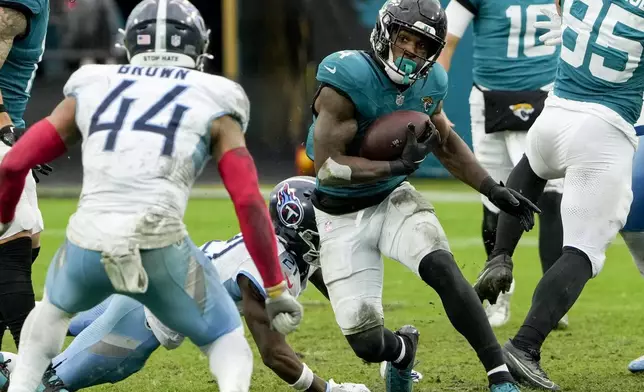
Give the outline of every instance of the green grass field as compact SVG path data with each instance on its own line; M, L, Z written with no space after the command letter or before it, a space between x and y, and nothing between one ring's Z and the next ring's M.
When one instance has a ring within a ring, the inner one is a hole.
M644 299L644 284L622 241L618 239L608 252L607 264L602 274L588 284L584 293L570 313L570 328L566 331L553 333L544 346L542 362L549 375L567 391L591 392L644 391L644 378L632 375L625 369L629 361L644 353ZM414 275L393 261L387 261L384 294L386 326L393 329L409 323L415 324L421 334L416 367L426 378L415 387L415 391L487 391L487 384L484 370L466 341L454 330L445 315L437 295ZM300 300L305 309L304 320L299 330L287 338L294 349L304 355L304 361L320 376L341 381L364 383L374 392L385 391L376 365L366 365L354 356L337 327L330 307L324 298L311 286ZM217 391L216 384L211 380L206 360L193 345L187 343L175 351L158 350L152 357L144 370L120 384L95 387L98 390L150 392L165 391ZM455 255L467 278L473 282L485 258L480 238L481 206L476 201L456 200L434 203ZM534 231L524 238L514 258L517 285L512 308L512 319L508 325L495 330L501 343L515 333L522 322L529 306L533 290L541 274ZM231 203L226 200L191 200L185 219L194 242L199 244L211 239L225 239L239 231ZM44 199L40 201L47 228L42 237L42 250L34 271L34 283L38 298L42 295L43 284L47 266L57 247L62 243L67 219L76 207L76 200L60 199ZM292 391L289 387L269 371L261 362L255 349L255 367L251 391ZM462 187L451 182L438 181L433 183L424 182L419 186L424 190L463 191ZM13 341L5 334L3 349L13 351Z

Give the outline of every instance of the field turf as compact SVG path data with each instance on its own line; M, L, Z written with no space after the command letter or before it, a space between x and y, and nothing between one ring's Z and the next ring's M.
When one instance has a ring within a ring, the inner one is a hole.
M551 377L566 391L590 392L644 391L644 377L631 375L626 369L628 362L644 353L644 282L637 271L623 242L619 239L609 248L606 266L600 276L589 283L580 299L570 312L570 328L565 331L554 331L546 342L542 355L542 364ZM393 261L387 259L385 266L384 299L386 326L393 329L409 323L414 324L421 334L416 367L426 377L415 387L414 391L488 391L484 370L466 341L451 327L437 295L413 274ZM311 286L300 299L305 309L304 320L299 330L287 338L294 349L302 354L307 365L321 377L350 382L364 383L374 392L385 391L376 365L366 365L354 356L337 327L330 307L323 297ZM454 253L467 278L473 282L485 258L480 236L481 207L473 193L453 182L420 182L419 189L451 193L434 202L439 217L446 231ZM216 385L211 379L205 358L187 341L182 347L173 351L159 350L152 356L144 370L120 384L99 386L93 390L152 392L165 391L217 391ZM529 306L533 290L541 274L535 230L524 237L514 258L517 285L512 305L512 318L509 324L495 330L502 343L513 335L521 324ZM225 239L237 233L238 226L231 203L227 200L191 200L185 219L192 238L198 244L213 239ZM33 274L37 297L41 297L47 266L56 249L63 242L66 223L76 206L76 199L42 199L40 203L46 226L42 239L42 249ZM255 349L255 366L251 391L292 391L289 387L262 364ZM3 350L15 351L9 334L5 333Z

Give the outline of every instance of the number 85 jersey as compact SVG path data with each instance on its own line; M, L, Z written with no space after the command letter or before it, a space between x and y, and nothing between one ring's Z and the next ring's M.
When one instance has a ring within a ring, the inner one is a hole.
M71 217L67 230L69 240L86 249L99 250L136 244L143 249L164 247L183 239L187 233L182 221L191 187L210 157L211 146L210 127L212 120L228 114L239 122L244 133L248 124L249 102L243 89L238 84L224 78L180 67L149 67L126 65L89 65L81 68L71 76L64 88L64 96L76 98L76 123L82 135L83 184L77 212Z
M642 104L642 96L644 89L644 63L642 59L644 52L644 0L562 0L562 43L554 90L556 96L570 100L600 104L621 116L616 125L628 133L633 133L632 126L639 117Z

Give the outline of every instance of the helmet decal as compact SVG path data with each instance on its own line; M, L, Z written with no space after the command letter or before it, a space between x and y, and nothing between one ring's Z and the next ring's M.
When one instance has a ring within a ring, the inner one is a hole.
M292 228L296 228L301 224L304 217L304 212L302 204L299 198L295 194L294 190L290 189L288 182L284 184L277 193L277 210L280 221L286 226Z

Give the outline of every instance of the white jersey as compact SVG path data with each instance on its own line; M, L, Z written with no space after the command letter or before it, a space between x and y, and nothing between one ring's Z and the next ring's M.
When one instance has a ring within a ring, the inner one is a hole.
M260 292L265 295L263 281L244 243L242 235L239 234L227 241L211 241L204 244L200 248L212 262L220 276L220 280L241 311L241 292L236 280L241 274L251 280ZM292 296L297 298L303 291L311 274L316 270L313 266L309 267L309 273L306 277L302 277L294 258L276 237L280 265L289 291Z
M77 99L76 122L82 136L83 185L77 212L71 217L66 233L70 240L83 248L101 251L108 251L135 246L145 249L164 247L180 240L187 234L182 220L193 183L209 159L211 150L210 125L212 120L227 114L238 120L245 132L249 116L249 102L243 89L236 83L224 78L178 67L147 67L127 65L87 65L75 72L64 87L65 96L73 96Z
M227 241L212 240L199 247L212 262L219 275L220 281L224 286L242 314L242 298L241 291L237 282L237 278L242 275L248 278L265 297L265 293L262 279L243 241L242 235L239 234ZM303 279L292 255L288 253L276 236L280 265L289 291L292 296L297 298L305 289L309 278L317 269L311 265L308 275ZM182 343L184 337L161 323L148 309L144 308L147 323L154 334L163 346L169 349L174 349Z

